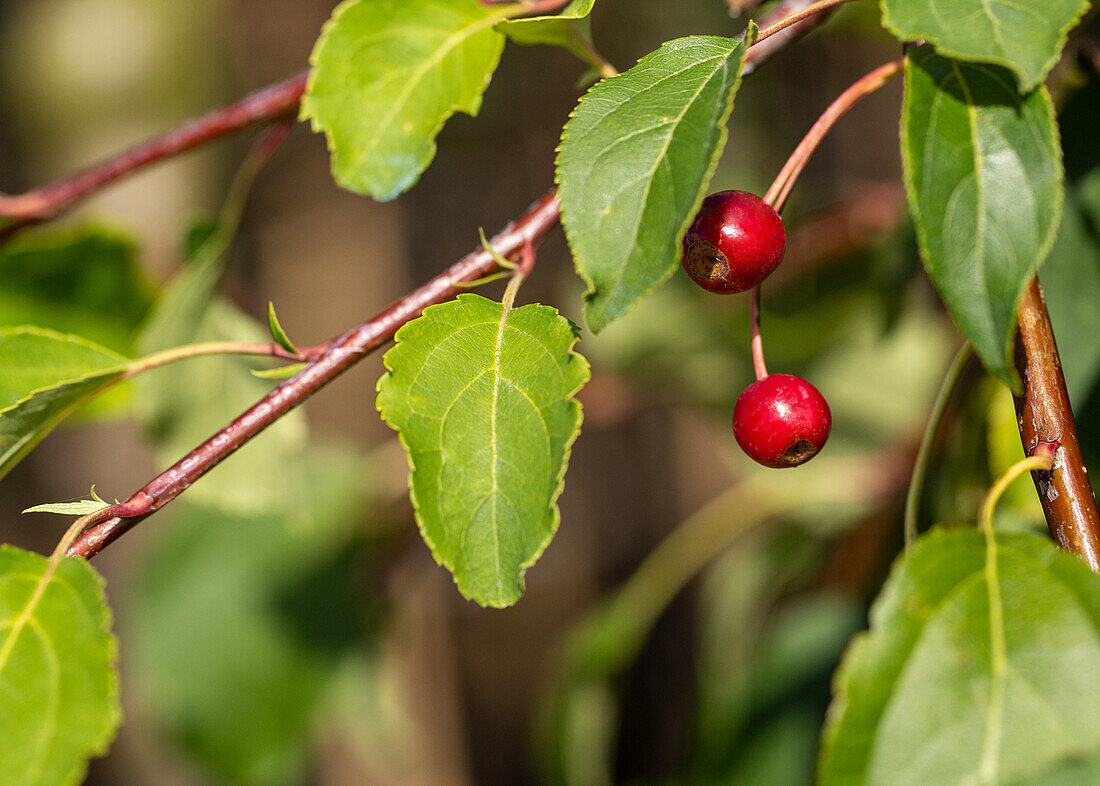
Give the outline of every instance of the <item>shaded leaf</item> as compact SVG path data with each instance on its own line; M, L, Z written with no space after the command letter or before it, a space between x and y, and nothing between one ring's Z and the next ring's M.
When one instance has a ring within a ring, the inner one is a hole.
M133 241L124 236L94 227L84 227L79 229L20 235L0 249L0 327L31 324L64 333L76 334L121 354L132 354L134 333L151 308L156 292L136 261Z
M678 264L680 241L701 201L727 137L725 126L739 82L744 50L743 40L712 37L689 37L666 43L623 74L600 81L582 98L564 129L556 168L564 225L578 273L587 283L585 321L596 332L624 313L672 274Z
M1081 411L1090 392L1100 378L1100 343L1094 339L1100 320L1100 145L1096 144L1096 119L1100 114L1100 78L1094 78L1072 94L1062 107L1059 117L1067 180L1065 212L1057 241L1040 277L1059 350L1067 386L1075 411Z
M552 16L540 16L501 21L496 25L496 29L508 36L510 40L521 45L554 45L566 49L598 71L604 64L593 53L591 42L591 25L588 17L596 0L573 0L559 14Z
M1035 782L1069 757L1089 757L1100 751L1100 708L1093 699L1100 690L1100 581L1079 558L1059 550L1048 537L1022 534L1001 535L987 542L976 529L936 530L922 538L896 566L871 611L871 631L852 642L835 680L835 695L825 733L819 774L820 784L891 784Z
M1068 32L1089 6L1089 0L1044 0L1040 4L1021 0L883 0L883 24L902 41L925 40L933 44L944 54L965 60L994 63L1009 68L1019 77L1021 87L1025 92L1035 88L1057 61Z
M115 663L117 645L110 631L111 617L104 595L103 581L84 560L76 558L49 559L5 545L0 546L0 763L0 783L4 786L48 786L77 783L82 780L88 758L104 753L121 719Z
M967 64L941 57L926 46L911 50L906 66L906 82L902 126L902 154L908 195L925 267L961 329L990 372L1014 388L1017 384L1011 358L1018 300L1032 273L1048 254L1054 242L1062 206L1062 171L1053 111L1048 94L1041 87L1021 99L1005 70L995 66Z
M325 131L332 154L333 177L344 188L382 200L392 199L413 185L435 156L435 138L448 118L457 110L475 116L503 49L504 37L492 27L508 11L487 8L476 0L346 0L336 8L316 44L310 60L313 66L301 105L301 118L311 120L314 131Z
M462 293L457 300L425 309L424 315L398 330L396 345L384 355L388 372L378 382L377 406L386 422L398 431L409 455L411 494L421 531L436 560L451 570L461 593L485 605L500 607L513 604L523 592L525 571L537 560L557 529L559 514L555 501L560 493L571 444L579 432L582 410L574 395L589 377L587 361L571 350L577 341L572 325L552 308L530 304L505 313L501 304L476 295Z
M1082 206L1070 190L1057 240L1040 277L1063 368L1067 389L1075 409L1083 406L1087 397L1100 377L1100 344L1095 337L1100 323L1100 238L1089 228Z
M7 473L55 427L69 415L120 378L129 363L127 359L81 338L34 327L0 329L0 366L4 371L0 376L0 478Z

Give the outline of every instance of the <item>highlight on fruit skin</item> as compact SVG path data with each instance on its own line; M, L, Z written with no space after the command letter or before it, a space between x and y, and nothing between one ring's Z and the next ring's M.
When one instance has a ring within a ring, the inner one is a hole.
M708 195L683 238L681 264L691 279L708 291L723 294L742 292L757 286L777 268L783 257L786 242L785 229L782 219L770 205L758 196L744 191L730 190Z
M738 398L733 412L733 432L738 443L748 456L762 465L773 468L787 468L801 465L815 456L825 444L831 430L831 411L824 397L812 384L797 376L785 374L769 374L746 388Z

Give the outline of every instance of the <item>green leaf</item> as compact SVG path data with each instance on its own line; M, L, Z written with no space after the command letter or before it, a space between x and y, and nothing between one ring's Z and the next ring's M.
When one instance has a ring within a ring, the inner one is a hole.
M1038 86L1058 58L1068 32L1089 6L1089 0L1044 0L1040 3L1026 0L883 0L883 25L902 41L925 40L933 44L944 54L965 60L995 63L1011 69L1019 78L1022 90L1026 92Z
M457 110L475 116L503 49L504 37L492 27L507 11L487 8L476 0L346 0L336 8L316 44L310 61L313 66L301 105L301 118L311 120L314 131L325 131L332 154L332 168L336 181L344 188L382 200L392 199L413 185L435 156L435 139L448 118Z
M571 52L584 62L598 70L605 65L593 52L589 15L596 0L573 0L558 15L530 17L499 22L495 28L508 36L510 40L521 45L552 45L561 47Z
M105 598L102 579L82 558L48 559L4 544L0 549L0 763L0 786L49 786L81 782L88 758L104 753L121 719L115 663L117 645L110 631L111 617Z
M284 349L290 352L297 354L298 350L291 341L279 322L275 310L273 303L269 301L268 318L269 329L274 340Z
M678 265L679 244L704 195L728 134L725 127L739 82L744 50L743 40L714 37L690 37L668 42L623 74L599 82L582 99L564 129L556 168L563 222L579 275L588 283L584 315L591 330L598 331L627 311L641 298L667 279Z
M1081 411L1100 376L1100 343L1095 340L1096 327L1100 324L1100 147L1096 143L1096 118L1100 112L1100 78L1094 77L1085 86L1075 91L1062 106L1059 118L1067 181L1065 210L1057 241L1040 277L1074 411Z
M121 377L129 362L126 358L78 337L32 327L0 329L0 393L0 479L6 474L55 427L68 416Z
M871 611L870 632L857 637L847 652L835 680L835 694L824 736L819 775L821 784L891 784L1038 782L1068 757L1094 756L1100 749L1100 708L1093 698L1100 692L1100 581L1079 558L1059 550L1048 537L1023 534L1001 535L987 542L975 528L952 531L936 530L922 538L896 566Z
M378 382L377 406L386 422L398 431L409 455L411 495L422 534L436 560L452 572L461 593L485 605L501 607L514 603L523 592L523 573L537 560L557 529L559 514L555 501L560 494L571 445L579 432L582 410L573 396L589 378L587 361L571 350L576 342L573 326L552 308L530 304L505 313L501 304L476 295L462 294L454 301L426 309L423 316L398 330L396 344L383 358L388 371Z
M50 513L71 516L83 516L95 513L109 506L109 504L101 500L81 500L76 502L60 503L47 503L34 506L23 510L23 514L32 513Z
M902 123L902 155L908 196L925 267L961 329L991 373L1011 386L1017 386L1011 358L1018 300L1030 277L1049 252L1055 240L1062 206L1062 169L1052 106L1048 95L1042 87L1021 99L1007 72L996 66L966 64L941 57L927 47L911 50L906 67L906 84Z
M122 354L133 353L134 333L151 308L156 293L136 261L134 243L128 238L96 227L84 227L80 229L20 235L0 250L0 327L32 324L60 332L75 334Z
M256 370L252 370L251 373L254 377L261 379L286 379L292 377L308 365L307 363L297 363L270 369Z

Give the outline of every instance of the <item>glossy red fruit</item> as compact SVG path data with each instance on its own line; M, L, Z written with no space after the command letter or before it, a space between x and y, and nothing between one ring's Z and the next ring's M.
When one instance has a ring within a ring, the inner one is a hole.
M828 438L831 428L831 412L825 399L815 387L800 377L784 374L771 374L754 383L744 390L737 400L733 415L733 429L736 440L747 455L759 463L772 468L794 467L804 463L817 454Z
M748 290L758 285L779 265L785 251L785 229L782 219L768 203L756 195L741 191L722 191L706 197L699 212L685 235L682 245L682 265L690 277L703 288L715 293L734 293Z

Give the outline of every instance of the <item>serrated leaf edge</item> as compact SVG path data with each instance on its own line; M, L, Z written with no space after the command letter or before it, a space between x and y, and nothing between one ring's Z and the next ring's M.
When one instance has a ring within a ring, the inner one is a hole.
M938 52L944 56L971 63L989 63L1002 66L1017 76L1019 84L1017 89L1029 91L1041 85L1046 76L1061 57L1061 53L1068 39L1068 34L1087 12L1091 4L1091 0L1085 0L1081 4L1077 15L1059 31L1055 52L1041 67L1042 74L1032 83L1027 82L1029 76L1009 58L997 56L976 57L947 47L942 44L942 37L923 34L923 39L934 45ZM904 44L908 40L906 34L898 28L897 24L891 17L889 4L883 1L881 24L888 32Z
M868 628L854 635L845 650L831 680L832 699L827 709L816 762L817 778L815 782L822 782L821 777L825 767L829 763L836 738L840 731L840 722L849 707L853 674L866 667L865 661L873 654L869 652L872 637L880 630L885 622L883 607L889 599L881 590L874 600L868 613ZM1003 550L1014 551L1023 559L1033 562L1050 574L1051 580L1057 582L1076 598L1083 608L1087 601L1052 570L1052 563L1059 560L1087 571L1086 566L1074 555L1061 551L1042 535L1023 533L997 535L1000 540L992 550L986 540L974 543L975 549L980 546L984 555L982 565L968 574L968 578L981 573L983 582L989 587L989 554ZM899 555L891 566L883 587L892 588L904 571L907 564L918 550L932 547L940 541L948 541L975 530L936 526L921 536L910 551ZM942 599L940 603L930 609L921 624L922 628L967 582L959 581ZM1015 547L1013 543L1029 541L1051 546L1044 554L1036 555ZM1099 637L1100 631L1091 615L1086 616ZM884 707L890 703L896 683L895 679L889 698L882 702ZM860 774L865 775L869 760L864 763ZM881 714L875 724L876 731Z
M570 365L579 361L583 371L583 378L577 386L565 396L576 418L572 434L563 445L561 466L549 502L552 517L551 526L545 538L529 559L521 563L519 570L520 598L525 591L525 573L540 558L555 536L560 524L560 510L557 501L564 488L564 481L574 443L579 436L583 421L583 405L574 397L590 379L590 364L584 356L573 349L580 340L571 322L552 306L532 303L512 309L512 313L524 308L535 308L549 312L556 318L560 318L568 324L573 338L566 351ZM385 416L381 404L382 388L388 376L394 372L392 355L388 350L383 357L383 363L387 371L376 383L376 408L385 423L396 432L405 453L409 469L407 484L419 531L435 562L446 569L462 596L484 607L507 608L516 602L484 600L466 594L461 588L453 566L439 556L437 545L427 532L420 511L420 504L414 488L413 479L416 467L412 452L403 432ZM454 300L424 308L421 316L428 316L430 312L451 307L457 302L470 298L487 301L503 308L502 304L472 293L461 293ZM402 339L402 334L415 320L401 327L394 336L396 349Z
M108 714L103 720L105 731L81 750L63 782L67 784L75 783L86 773L89 760L107 752L121 722L122 718L120 682L118 674L119 646L117 638L112 632L113 614L106 598L106 579L79 557L64 557L59 549L48 557L46 567L26 607L18 616L31 617L63 559L82 562L84 567L91 575L99 608L102 612L100 618L99 631L104 634L107 644L108 690L107 696ZM8 544L0 544L0 553L5 552L16 554L21 558L27 556L42 557ZM25 621L17 633L15 623L9 628L11 632L0 650L0 654L9 649L7 642L16 640L25 626ZM0 673L6 663L6 656L0 666Z
M903 173L903 181L910 212L918 225L921 219L919 201L912 179L915 166L909 155L908 134L909 102L903 99L899 122L899 132ZM1017 393L1021 390L1021 382L1013 362L1016 331L1016 321L1005 340L1003 357L1005 374L990 368L974 346L976 352L988 371ZM1033 276L1049 255L1057 240L1064 210L1065 195L1063 186L1055 198L1055 220L1051 223L1047 236L1040 246L1032 266ZM1058 170L1062 173L1062 184L1064 187L1064 153L1059 142L1060 134L1051 96L1044 84L1036 88L1043 97L1048 108L1049 132L1055 151ZM918 246L923 265L927 271L929 252L926 242L920 231L915 230ZM968 67L980 69L985 63L961 60L937 52L938 55L952 61L954 68L958 71L958 62L965 62ZM910 82L910 69L917 68L911 58L907 56L904 78L905 91L908 96ZM1025 279L1016 295L1015 304L1017 310L1030 281ZM943 295L935 281L928 275L929 280L942 299ZM1020 95L1020 104L1027 100L1031 93ZM969 115L973 118L972 108ZM960 82L963 76L959 73Z
M385 193L376 193L372 190L362 191L333 170L333 176L342 187L357 193L367 193L378 201L389 201L412 188L431 164L437 152L437 137L451 117L459 112L475 117L479 114L484 94L490 84L503 52L505 40L504 35L494 29L498 36L495 55L477 95L468 106L453 104L442 114L439 121L428 135L428 151L422 166L415 172L407 176ZM323 24L321 34L317 40L309 58L310 70L304 94L300 103L299 120L309 121L311 130L315 133L323 133L330 156L335 156L334 140L317 117L313 108L311 99L316 77L316 70L321 51L327 41L330 29L347 9L364 0L344 0L334 10L328 20ZM462 32L475 28L465 38L471 37L482 29L492 27L507 16L506 12L498 11L489 14L477 23L462 28ZM395 109L390 115L391 120L396 113ZM447 40L454 38L454 33Z

